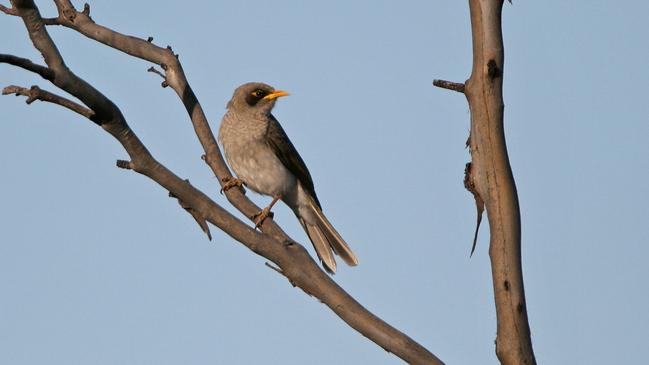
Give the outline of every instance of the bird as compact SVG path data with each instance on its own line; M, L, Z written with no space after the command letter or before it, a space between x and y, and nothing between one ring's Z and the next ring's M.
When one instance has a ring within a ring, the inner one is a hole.
M349 246L325 216L315 191L313 180L307 167L277 119L271 113L278 98L290 95L284 90L275 90L272 86L259 82L248 82L236 88L231 99L227 104L227 110L222 119L218 138L223 148L226 161L235 173L236 178L226 180L221 190L243 185L260 194L272 197L271 203L254 216L255 229L259 227L267 216L272 216L271 209L277 201L281 200L293 211L313 245L318 256L325 270L332 275L336 272L335 254L350 266L357 266L358 259Z

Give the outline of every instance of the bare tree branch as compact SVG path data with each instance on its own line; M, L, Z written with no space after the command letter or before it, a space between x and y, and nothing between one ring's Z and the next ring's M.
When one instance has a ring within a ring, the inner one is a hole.
M51 70L46 67L34 63L28 59L6 54L0 54L0 63L5 63L13 65L38 74L43 78L49 81L53 81L54 74Z
M44 22L32 0L12 0L13 7L11 11L23 19L33 44L43 55L47 65L54 75L50 81L58 87L76 97L92 111L98 124L120 142L130 157L130 161L118 161L118 167L131 169L150 178L165 188L182 202L183 208L187 207L256 253L275 263L292 284L320 300L353 328L386 350L413 364L443 364L432 353L367 310L335 283L319 266L302 246L288 237L274 222L267 220L262 227L261 234L229 213L203 193L156 161L129 126L117 106L97 90L69 70L55 45L44 27ZM156 63L163 69L166 83L174 89L187 109L198 137L205 150L205 160L220 180L231 175L225 164L203 111L188 83L177 57L170 48L159 48L150 41L123 35L94 23L89 16L89 6L79 13L68 0L54 0L59 12L57 23L128 54ZM260 210L237 189L230 189L226 195L235 206L249 216Z
M497 317L496 354L502 364L536 364L531 341L524 291L521 258L521 237L520 214L516 188L507 153L503 121L504 109L502 89L504 57L501 24L502 0L469 0L473 45L473 67L471 75L465 84L464 93L469 102L471 114L471 128L469 143L472 161L466 168L465 186L474 195L478 211L478 227L480 220L482 205L486 207L490 229L490 253Z
M37 100L57 104L77 113L91 120L94 118L94 112L91 110L68 99L42 89L37 86L33 86L29 89L13 85L11 85L4 88L2 92L3 95L14 94L17 96L27 96L26 104L30 104Z
M16 16L18 15L17 11L13 8L8 8L3 5L0 4L0 11L8 15Z
M151 36L146 40L139 38L125 35L95 23L88 15L77 11L69 0L54 0L58 9L61 25L73 29L89 38L128 54L157 64L164 70L164 74L156 70L152 71L165 77L162 87L170 86L180 98L190 117L197 136L205 152L204 160L212 170L222 185L232 176L217 145L216 140L202 108L197 98L189 84L177 56L170 46L163 48L153 44ZM225 194L229 201L240 211L250 219L262 209L244 196L240 189L230 189ZM289 239L287 234L271 219L264 220L261 230L284 240Z

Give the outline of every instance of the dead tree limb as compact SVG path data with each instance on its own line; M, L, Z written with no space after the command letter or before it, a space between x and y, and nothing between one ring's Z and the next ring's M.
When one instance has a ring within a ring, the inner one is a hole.
M468 99L471 113L471 128L469 142L472 161L467 167L466 186L475 196L479 216L482 205L486 206L491 235L490 240L490 253L497 318L496 354L502 364L536 364L531 341L524 291L521 258L521 233L519 205L516 188L507 153L503 122L504 105L502 95L504 52L501 25L502 0L469 0L473 46L473 69L470 77L465 83L462 91ZM445 87L443 83L435 82L436 86Z
M68 99L50 92L41 89L37 86L33 86L29 89L13 85L11 85L4 88L2 92L3 95L15 94L17 96L27 96L26 103L29 104L37 100L56 104L75 112L91 120L94 118L94 112L91 110Z
M415 364L443 364L440 360L423 347L367 310L333 281L310 256L304 247L290 238L271 220L266 220L260 233L232 215L202 192L176 175L155 159L129 126L120 109L99 91L71 71L46 30L46 25L61 25L81 33L92 39L133 56L147 60L160 66L164 71L165 84L171 87L177 93L187 110L197 135L205 151L205 160L222 183L231 175L222 157L213 134L197 98L189 86L177 56L170 47L162 48L153 44L151 38L146 40L121 34L95 23L90 17L90 8L87 4L82 12L77 11L68 0L54 0L58 10L58 17L50 19L42 18L33 0L11 0L12 8L0 7L0 11L21 18L36 49L43 55L47 67L10 55L0 55L0 63L8 63L38 74L62 90L77 98L81 104L58 97L54 94L44 96L41 89L12 88L10 92L62 105L92 120L119 141L129 156L130 161L118 161L118 166L132 170L148 177L160 185L181 202L181 206L190 212L199 223L204 220L214 225L256 253L275 263L283 275L295 286L320 300L352 327L387 351L393 353L405 361ZM247 216L251 216L259 210L239 189L232 189L227 192L228 199Z
M197 136L205 152L204 159L217 177L222 186L232 176L221 154L210 126L201 105L186 79L182 65L170 46L163 48L154 44L151 36L147 40L122 34L101 25L95 23L89 15L89 7L85 7L83 12L78 12L69 0L54 0L59 13L57 24L74 30L91 39L135 57L151 62L160 66L164 72L155 70L151 71L159 74L164 77L163 87L171 87L180 98L188 113ZM247 217L251 217L262 209L245 197L239 189L229 189L225 195L231 203ZM262 230L283 239L289 238L272 219L267 219L262 226Z

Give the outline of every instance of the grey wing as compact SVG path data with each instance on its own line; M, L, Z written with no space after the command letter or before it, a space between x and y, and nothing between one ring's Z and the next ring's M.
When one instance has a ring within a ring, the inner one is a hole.
M315 192L312 178L304 162L281 126L271 113L266 135L266 142L287 169L293 173L306 191L310 193L320 208L321 207Z

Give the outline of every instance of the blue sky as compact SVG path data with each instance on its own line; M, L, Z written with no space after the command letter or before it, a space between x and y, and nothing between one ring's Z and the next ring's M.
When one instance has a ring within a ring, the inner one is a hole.
M274 111L309 167L326 214L357 253L361 263L357 268L340 267L335 279L370 310L420 342L448 364L494 364L495 318L488 253L488 228L483 226L474 258L468 259L476 215L473 200L462 184L464 164L470 159L464 146L469 126L468 106L461 95L432 87L434 77L463 82L472 67L468 6L464 1L345 1L316 2L281 1L194 2L191 7L161 5L157 2L91 1L91 14L98 23L175 48L215 131L234 88L247 81L264 81L293 94L279 101ZM265 261L215 229L209 243L193 221L160 187L142 176L115 168L115 160L127 157L119 145L96 125L58 107L6 96L0 98L0 178L3 194L0 218L0 363L7 364L305 364L396 364L401 362L346 326L333 313L263 265ZM529 315L537 361L547 364L579 364L642 363L649 334L649 285L647 208L649 204L649 136L647 2L636 0L618 4L600 1L507 2L502 13L505 48L505 123L508 148L521 203L524 269ZM145 71L150 65L93 42L64 28L48 28L70 67L116 102L140 137L159 160L229 209L212 174L200 159L202 152L182 106L171 90L159 88L160 79ZM2 16L0 51L41 61L18 18ZM52 86L19 69L0 64L1 84ZM278 203L275 218L290 235L311 248L302 229L288 208ZM40 0L41 12L52 17L54 5ZM269 199L251 194L261 206Z

